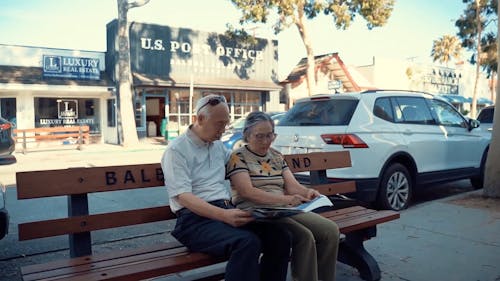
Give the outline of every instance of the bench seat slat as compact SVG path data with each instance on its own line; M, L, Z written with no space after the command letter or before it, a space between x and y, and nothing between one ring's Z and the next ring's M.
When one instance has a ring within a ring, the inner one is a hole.
M179 272L223 262L225 259L218 259L202 253L194 253L185 252L175 255L166 255L166 256L140 260L135 262L118 264L105 267L92 268L84 272L78 271L78 267L69 267L67 273L54 276L25 276L25 281L44 280L79 280L83 281L92 280L139 280Z
M400 217L399 213L392 211L383 211L379 212L376 212L367 216L363 218L359 218L353 219L349 221L340 221L338 226L342 228L342 233L348 233L353 231L362 229L375 226L379 224L397 219Z
M93 259L89 259L86 263L76 264L69 264L45 269L45 271L33 272L29 275L35 280L42 279L47 279L64 276L75 276L106 269L153 261L155 260L191 254L185 247L180 246L169 249L166 249L159 251L144 252L139 254L131 255L123 254L120 250L113 259L108 259L100 261L96 261Z
M374 226L381 223L386 222L397 219L401 216L398 212L387 210L380 211L369 209L362 210L358 210L354 212L346 212L343 214L334 214L334 211L326 212L320 214L336 222L339 227L340 232L346 234L353 231L362 229ZM341 210L349 209L353 208L353 207L343 209Z
M376 212L376 210L370 209L360 206L352 206L354 207L341 208L343 209L328 211L322 212L321 214L326 217L331 219L338 220L344 219L352 217L355 217L369 213Z
M154 222L175 219L175 216L168 206L156 207L124 211L73 217L33 222L27 223L22 223L18 225L19 239L20 241L33 239L47 237L105 229Z
M180 272L192 269L215 264L225 261L223 258L217 259L202 253L190 253L190 254L164 258L151 261L145 261L141 263L112 268L105 270L97 271L77 278L69 279L72 280L79 281L98 280L104 275L106 276L106 280L123 280L123 276L127 276L126 280L142 280L148 278Z
M165 243L161 243L151 246L145 246L137 248L129 249L123 249L116 252L108 252L100 253L89 256L75 257L75 258L52 261L41 264L26 265L21 268L21 272L24 274L31 274L49 270L53 270L57 269L71 266L75 266L114 259L118 257L123 257L139 255L151 252L156 252L171 249L184 247L181 243L177 241Z

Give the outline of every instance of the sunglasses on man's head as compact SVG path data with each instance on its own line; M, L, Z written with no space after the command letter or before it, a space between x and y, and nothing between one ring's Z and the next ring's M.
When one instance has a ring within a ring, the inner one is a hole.
M224 96L216 96L212 97L204 104L198 109L198 112L204 107L210 104L210 105L214 106L219 104L220 103L226 103L226 100Z

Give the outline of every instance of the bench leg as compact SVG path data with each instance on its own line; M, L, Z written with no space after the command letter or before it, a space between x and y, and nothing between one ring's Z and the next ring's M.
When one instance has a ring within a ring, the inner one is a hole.
M376 236L376 227L373 227L356 231L346 234L345 240L340 243L338 259L341 262L354 267L359 271L360 276L363 280L376 281L381 279L380 269L375 259L365 250L363 243L366 239Z

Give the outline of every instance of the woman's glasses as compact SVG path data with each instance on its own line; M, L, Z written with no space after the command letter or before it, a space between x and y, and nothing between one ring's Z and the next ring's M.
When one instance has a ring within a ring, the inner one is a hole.
M275 133L270 133L264 134L260 133L262 134L255 134L254 137L259 141L269 140L272 141L276 138L277 134Z
M223 96L215 96L213 97L212 97L204 104L199 108L197 113L204 107L210 104L212 106L218 105L220 103L227 103L225 97Z

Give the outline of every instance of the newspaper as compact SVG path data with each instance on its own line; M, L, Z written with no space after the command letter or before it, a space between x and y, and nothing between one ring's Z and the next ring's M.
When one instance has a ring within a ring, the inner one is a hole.
M290 216L301 213L305 212L309 212L317 208L327 206L333 206L332 202L324 195L321 195L308 202L302 204L295 207L260 207L251 209L253 216L258 219L261 218L277 218Z

